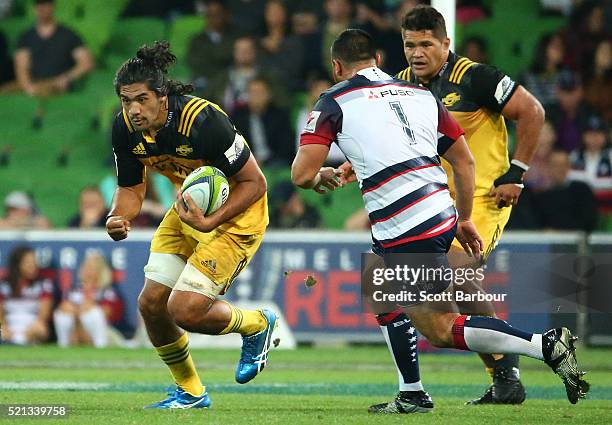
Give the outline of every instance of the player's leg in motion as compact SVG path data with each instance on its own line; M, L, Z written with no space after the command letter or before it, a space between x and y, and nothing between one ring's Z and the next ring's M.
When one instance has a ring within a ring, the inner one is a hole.
M486 371L492 379L492 383L481 397L469 401L465 404L520 404L525 400L526 394L525 389L520 380L519 361L519 356L515 354L490 354L478 353L485 366ZM472 302L457 303L461 314L480 316L496 317L495 309L491 301L470 301ZM453 245L449 253L449 261L452 268L477 268L482 264L474 264L472 259L466 255L464 251ZM475 294L479 292L485 292L477 281L466 281L459 285L455 285L455 290L460 290L464 293ZM491 250L495 242L490 242Z
M434 406L430 396L424 390L420 377L417 346L418 340L418 334L411 321L401 308L390 313L376 315L377 319L398 373L399 391L395 399L389 402L372 405L368 410L371 413L423 413L431 411Z
M487 372L492 379L492 383L481 397L467 402L467 404L521 404L525 399L525 389L520 381L519 356L512 354L487 354L479 353ZM511 208L498 209L492 197L484 197L475 197L473 205L473 222L481 234L484 242L483 252L485 260L492 253L501 237L511 213ZM454 240L448 256L452 268L474 268L481 267L481 263L475 264L471 258L467 256L458 241ZM464 302L458 304L461 314L496 317L495 309L492 303L486 302ZM472 281L455 287L465 293L476 293L484 291L478 282Z
M163 362L168 366L177 386L175 390L171 391L166 399L145 407L148 408L188 408L209 407L211 403L195 368L189 349L189 343L188 334L179 328L167 311L167 302L172 290L170 284L174 279L168 277L174 269L176 277L185 263L180 257L167 254L166 260L166 273L155 276L155 273L146 273L166 283L164 285L147 277L143 290L139 297L139 309L144 321L147 332L152 343ZM150 259L149 265L153 264Z
M542 334L531 333L513 327L505 321L493 317L469 316L459 314L429 303L409 307L408 312L416 328L436 347L454 348L482 353L497 353L518 354L542 360L556 373L560 376L565 386L568 399L573 405L589 391L589 384L581 378L585 374L579 370L576 359L574 343L575 339L567 328L552 329Z
M263 238L263 234L245 235L236 235L225 232L211 232L204 235L198 233L190 237L197 237L197 245L187 264L181 273L168 301L168 311L178 326L188 331L212 335L221 335L229 333L239 333L243 338L242 353L236 371L235 378L238 383L247 383L265 368L272 339L272 333L278 322L276 314L268 310L248 310L239 308L216 298L224 293L232 282L246 266L257 250Z

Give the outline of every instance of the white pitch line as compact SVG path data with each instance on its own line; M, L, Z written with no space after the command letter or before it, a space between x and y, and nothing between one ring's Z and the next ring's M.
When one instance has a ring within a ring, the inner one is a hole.
M102 390L110 388L115 385L111 383L82 382L60 381L28 381L24 382L12 381L0 381L0 390L78 390Z

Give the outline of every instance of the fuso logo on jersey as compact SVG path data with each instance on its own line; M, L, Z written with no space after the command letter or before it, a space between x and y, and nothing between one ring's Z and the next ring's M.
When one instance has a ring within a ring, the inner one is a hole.
M234 140L232 144L224 153L230 165L234 163L240 156L244 149L244 145L245 143L244 139L240 134L236 133Z
M455 92L452 92L447 95L442 99L442 103L447 107L450 107L457 103L461 98L461 96Z
M308 116L306 122L304 130L304 132L314 132L316 129L317 122L321 113L320 111L311 111Z
M370 90L369 89L368 100L383 98L389 96L411 96L416 93L411 89L394 89L386 89L382 90L378 89Z
M508 76L504 76L497 85L494 96L500 106L507 99L515 85L515 82Z

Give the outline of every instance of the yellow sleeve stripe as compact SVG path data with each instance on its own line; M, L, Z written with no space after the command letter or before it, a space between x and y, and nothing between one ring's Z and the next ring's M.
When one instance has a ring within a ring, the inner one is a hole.
M457 80L457 84L460 84L463 77L466 72L476 63L473 62L471 62L461 70L456 79Z
M204 103L198 104L199 105L192 115L191 116L186 130L183 134L188 137L190 136L190 132L193 124L194 123L197 116L206 106L210 104L210 102L206 101L202 102Z
M204 101L200 98L195 97L192 99L186 104L181 113L178 130L182 134L186 126L186 119L188 117L190 110L193 106L195 104Z
M208 102L208 104L217 110L222 113L226 116L227 116L227 113L218 105L212 102Z
M459 83L463 74L475 63L467 59L463 58L463 60L457 62L449 79L450 82L457 84Z
M409 67L405 69L398 74L398 77L401 79L408 81L410 77L410 67Z
M122 109L122 114L126 125L130 133L134 133L134 129L125 111L125 110Z
M468 62L468 59L464 58L460 58L455 64L453 67L451 74L449 78L449 81L453 82L455 77L456 77L458 69L465 63Z

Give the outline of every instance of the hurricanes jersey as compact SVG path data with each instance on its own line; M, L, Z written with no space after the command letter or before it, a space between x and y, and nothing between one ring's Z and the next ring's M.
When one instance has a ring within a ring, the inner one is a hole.
M178 187L193 170L204 165L210 165L219 169L229 178L238 172L246 163L250 156L250 150L242 135L238 132L227 116L217 105L204 99L192 96L168 96L168 117L164 127L160 129L154 138L142 132L136 131L129 120L126 112L122 110L115 118L112 133L112 143L117 167L118 185L122 187L129 187L145 182L147 167L151 168L170 179ZM268 223L267 198L266 194L245 211L219 227L222 230L240 234L250 234L263 231Z
M439 72L428 84L421 84L429 89L444 104L464 130L467 141L475 160L475 196L486 196L493 185L493 181L509 169L508 146L508 135L504 118L500 113L518 86L511 78L493 66L473 62L450 51L448 59ZM399 78L418 84L418 80L409 67L397 74ZM452 169L447 162L443 161L444 168L449 176L449 187L454 194L454 181L452 177Z

